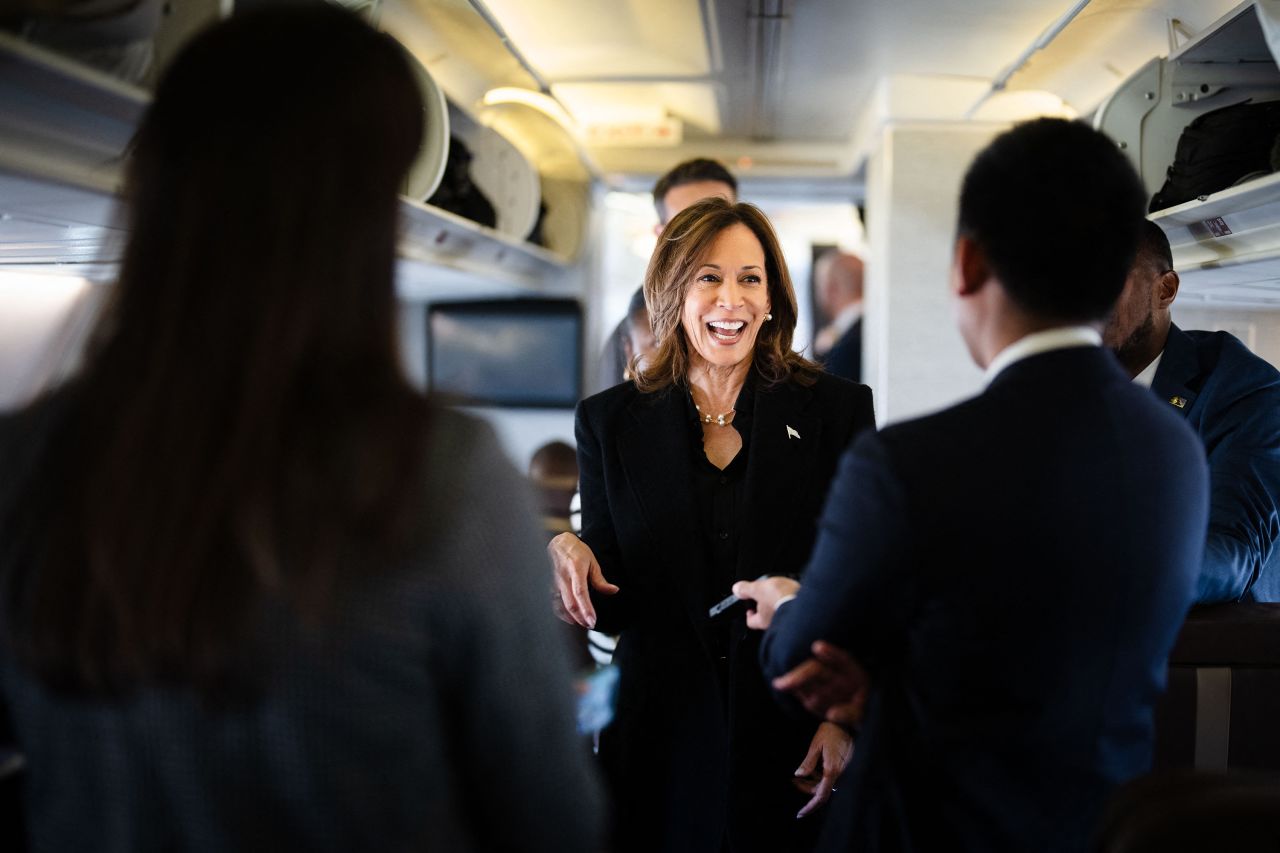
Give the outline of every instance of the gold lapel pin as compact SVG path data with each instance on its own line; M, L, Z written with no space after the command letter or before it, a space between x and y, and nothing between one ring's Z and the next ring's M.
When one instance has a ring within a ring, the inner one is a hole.
M1187 403L1186 398L1179 396L1174 396L1169 399L1169 401L1172 405L1180 409L1186 408Z

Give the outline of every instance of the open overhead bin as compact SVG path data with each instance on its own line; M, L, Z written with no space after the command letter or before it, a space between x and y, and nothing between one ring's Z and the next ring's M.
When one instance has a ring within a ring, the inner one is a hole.
M0 225L0 262L12 266L72 265L90 278L109 278L123 244L115 200L122 186L124 154L149 100L147 90L39 45L0 31ZM485 178L494 188L520 188L520 199L500 197L504 217L491 229L423 203L436 190L444 174L451 123L443 93L421 65L417 69L424 96L427 130L418 160L407 179L403 207L406 226L400 252L406 262L442 266L536 290L559 283L573 252L554 252L525 240L539 216L540 176L525 163L515 148L489 129L470 124L489 135L483 142L474 142L486 166L495 164Z
M1094 124L1115 139L1137 166L1149 194L1159 201L1161 188L1185 166L1175 163L1180 139L1197 118L1202 125L1224 114L1219 111L1242 104L1260 105L1280 101L1280 72L1273 53L1280 44L1280 14L1271 3L1244 2L1169 57L1153 59L1125 81L1095 114ZM1175 266L1183 277L1182 301L1280 308L1280 177L1264 154L1261 163L1216 169L1225 176L1187 200L1153 212L1151 218L1165 230L1173 249Z

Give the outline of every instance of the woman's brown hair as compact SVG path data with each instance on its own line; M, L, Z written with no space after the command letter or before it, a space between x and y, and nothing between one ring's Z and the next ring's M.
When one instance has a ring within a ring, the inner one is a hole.
M700 263L719 233L739 223L750 229L763 248L766 265L765 274L773 318L763 324L757 336L752 358L754 370L767 386L791 380L810 386L822 368L792 350L791 346L797 319L797 302L781 248L770 222L756 206L746 203L731 203L717 196L700 201L678 213L664 229L646 271L643 290L657 344L656 351L641 371L632 370L638 390L648 393L685 383L690 363L689 343L681 318L686 296Z
M13 535L3 553L7 632L25 663L54 688L103 693L166 680L214 690L250 659L263 611L280 602L308 617L327 614L346 578L386 563L364 557L399 551L409 536L428 416L425 402L404 378L397 354L393 281L399 210L397 191L422 140L422 101L402 47L346 11L320 4L236 14L196 37L169 68L138 131L127 170L128 242L111 304L99 324L82 374L40 406L58 403L63 411L15 511L0 521L0 539Z

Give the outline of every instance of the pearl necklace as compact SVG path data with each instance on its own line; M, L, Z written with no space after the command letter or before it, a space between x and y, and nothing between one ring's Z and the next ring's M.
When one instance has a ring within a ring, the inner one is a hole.
M722 427L730 425L735 414L736 410L732 408L728 411L715 416L708 414L704 414L699 406L694 402L695 408L699 414L703 424L714 424Z

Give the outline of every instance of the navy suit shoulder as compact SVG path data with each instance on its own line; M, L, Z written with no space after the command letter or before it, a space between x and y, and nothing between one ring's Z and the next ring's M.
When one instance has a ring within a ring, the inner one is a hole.
M1280 485L1280 371L1250 351L1240 340L1227 333L1180 329L1172 326L1152 387L1170 410L1182 415L1201 440L1211 472L1211 513L1197 600L1206 603L1235 600L1280 601Z
M1151 438L1173 457L1187 461L1199 456L1193 435L1176 415L1150 403L1150 395L1132 385L1107 353L1094 349L1077 348L1052 352L1018 362L996 377L986 392L944 410L884 428L879 435L889 449L902 448L904 452L894 454L908 470L917 470L932 478L955 479L961 470L987 467L993 461L1007 460L1013 447L1029 452L1038 438L1032 425L1037 424L1047 433L1066 433L1070 423L1102 417L1113 426L1122 417L1135 419L1134 424L1153 431ZM952 463L942 468L928 459L945 453ZM1090 448L1090 436L1075 436L1084 450ZM1089 409L1105 403L1111 417Z
M806 658L813 640L826 639L851 650L865 665L875 685L847 784L842 783L832 812L849 818L844 831L856 850L887 846L918 849L1049 850L1083 850L1094 818L1114 785L1147 769L1151 744L1151 706L1165 679L1164 663L1191 598L1206 510L1206 474L1195 436L1143 389L1133 387L1108 352L1076 347L1033 356L1011 365L979 396L941 412L862 436L840 462L798 599L779 609L762 650L766 677L779 675Z

